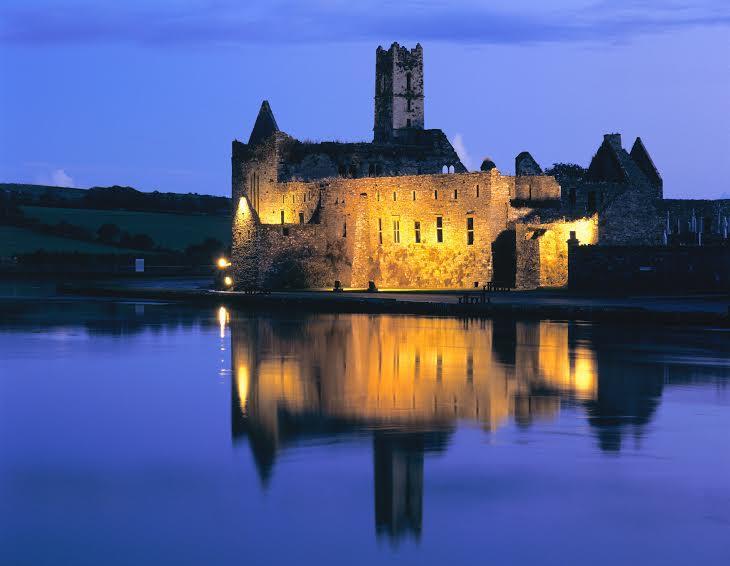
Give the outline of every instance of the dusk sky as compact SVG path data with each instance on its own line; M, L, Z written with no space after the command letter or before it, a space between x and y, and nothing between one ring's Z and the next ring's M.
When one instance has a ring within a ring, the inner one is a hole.
M444 129L469 169L477 169L483 157L490 156L503 173L513 173L515 154L528 149L543 167L559 160L587 165L606 132L621 132L626 148L640 135L663 176L666 197L730 197L730 182L724 171L730 162L730 3L726 0L577 0L488 2L472 0L328 1L135 0L107 1L4 0L0 9L0 181L87 186L121 184L141 189L229 195L231 139L247 140L262 99L269 99L280 128L299 139L371 140L375 49L397 41L412 48L418 41L424 46L426 127Z

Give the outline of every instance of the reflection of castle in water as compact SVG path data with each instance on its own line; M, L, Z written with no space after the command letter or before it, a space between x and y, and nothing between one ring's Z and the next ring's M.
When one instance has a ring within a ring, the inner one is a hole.
M444 450L459 420L472 421L491 432L511 419L519 426L529 426L533 421L554 419L562 404L584 406L602 450L617 451L627 430L638 436L655 411L668 371L660 364L622 358L610 350L603 353L593 335L595 327L566 323L498 321L463 321L452 319L362 315L358 316L320 316L298 319L234 318L231 328L233 381L232 429L234 437L247 436L263 483L269 482L278 450L300 438L346 434L369 434L373 435L376 531L395 540L409 532L418 538L421 528L424 454Z

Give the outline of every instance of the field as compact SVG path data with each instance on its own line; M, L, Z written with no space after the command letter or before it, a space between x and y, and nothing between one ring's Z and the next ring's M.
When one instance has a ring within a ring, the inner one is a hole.
M8 226L0 226L0 257L10 257L17 254L30 253L41 249L50 252L73 252L99 254L111 254L138 253L138 251L123 249L95 243L79 241L71 239L37 233L27 229Z
M146 234L152 238L156 245L173 250L184 250L188 245L201 243L207 238L215 238L227 245L230 241L231 228L229 216L186 215L150 212L37 207L23 205L22 210L27 217L36 218L42 223L54 225L62 221L84 227L95 233L100 226L107 223L116 224L122 230L134 234ZM84 243L68 240L72 246L79 246ZM102 246L107 249L115 249ZM91 246L95 244L85 244Z

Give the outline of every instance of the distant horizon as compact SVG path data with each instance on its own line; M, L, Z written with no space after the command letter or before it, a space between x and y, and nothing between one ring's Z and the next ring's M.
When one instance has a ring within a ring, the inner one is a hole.
M425 127L443 129L469 170L477 171L482 159L490 156L503 174L513 174L515 155L528 150L544 169L558 162L587 165L607 132L620 132L626 149L640 136L662 175L666 198L730 198L730 181L711 165L730 159L730 73L726 72L730 7L716 0L659 2L562 0L547 7L516 0L507 8L481 6L467 0L422 3L416 16L406 17L407 7L379 0L355 6L346 5L250 2L244 7L228 0L210 4L131 1L123 4L84 0L63 8L45 0L31 3L11 0L0 15L0 76L0 178L9 183L81 187L121 185L152 191L230 196L230 141L247 140L262 100L269 100L281 130L299 139L371 141L375 48L397 42L405 46L423 45L425 66Z

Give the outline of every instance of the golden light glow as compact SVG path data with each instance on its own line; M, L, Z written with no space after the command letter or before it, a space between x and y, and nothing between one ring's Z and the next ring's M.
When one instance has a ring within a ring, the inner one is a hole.
M521 421L555 418L563 395L594 398L597 390L597 364L592 352L585 348L572 348L568 338L568 325L563 323L515 323L515 333L499 339L493 336L496 331L488 320L476 325L449 319L406 319L385 316L372 319L365 316L355 316L347 320L324 317L303 327L301 336L289 335L279 337L275 328L263 319L248 327L232 326L233 367L246 368L245 385L239 381L238 388L256 399L254 415L249 405L249 416L275 436L278 428L278 414L283 410L293 414L322 414L330 417L392 426L426 427L466 419L477 421L487 430L495 430L512 417ZM266 351L253 351L253 336L266 336ZM513 352L504 354L491 346L496 339L508 350L512 343Z
M218 319L220 327L220 337L223 338L225 337L225 330L226 326L230 321L230 314L225 307L221 306L218 311Z
M242 197L239 199L238 208L238 213L241 214L246 214L249 210L249 206L246 197Z
M217 265L220 269L224 269L230 266L231 266L231 262L226 258L222 257L217 260Z
M239 400L240 409L243 414L246 414L246 409L248 397L249 385L249 372L248 367L241 365L237 367L236 376L236 383Z
M223 280L224 284L226 287L230 287L233 285L233 281L232 277L228 276L225 276Z

